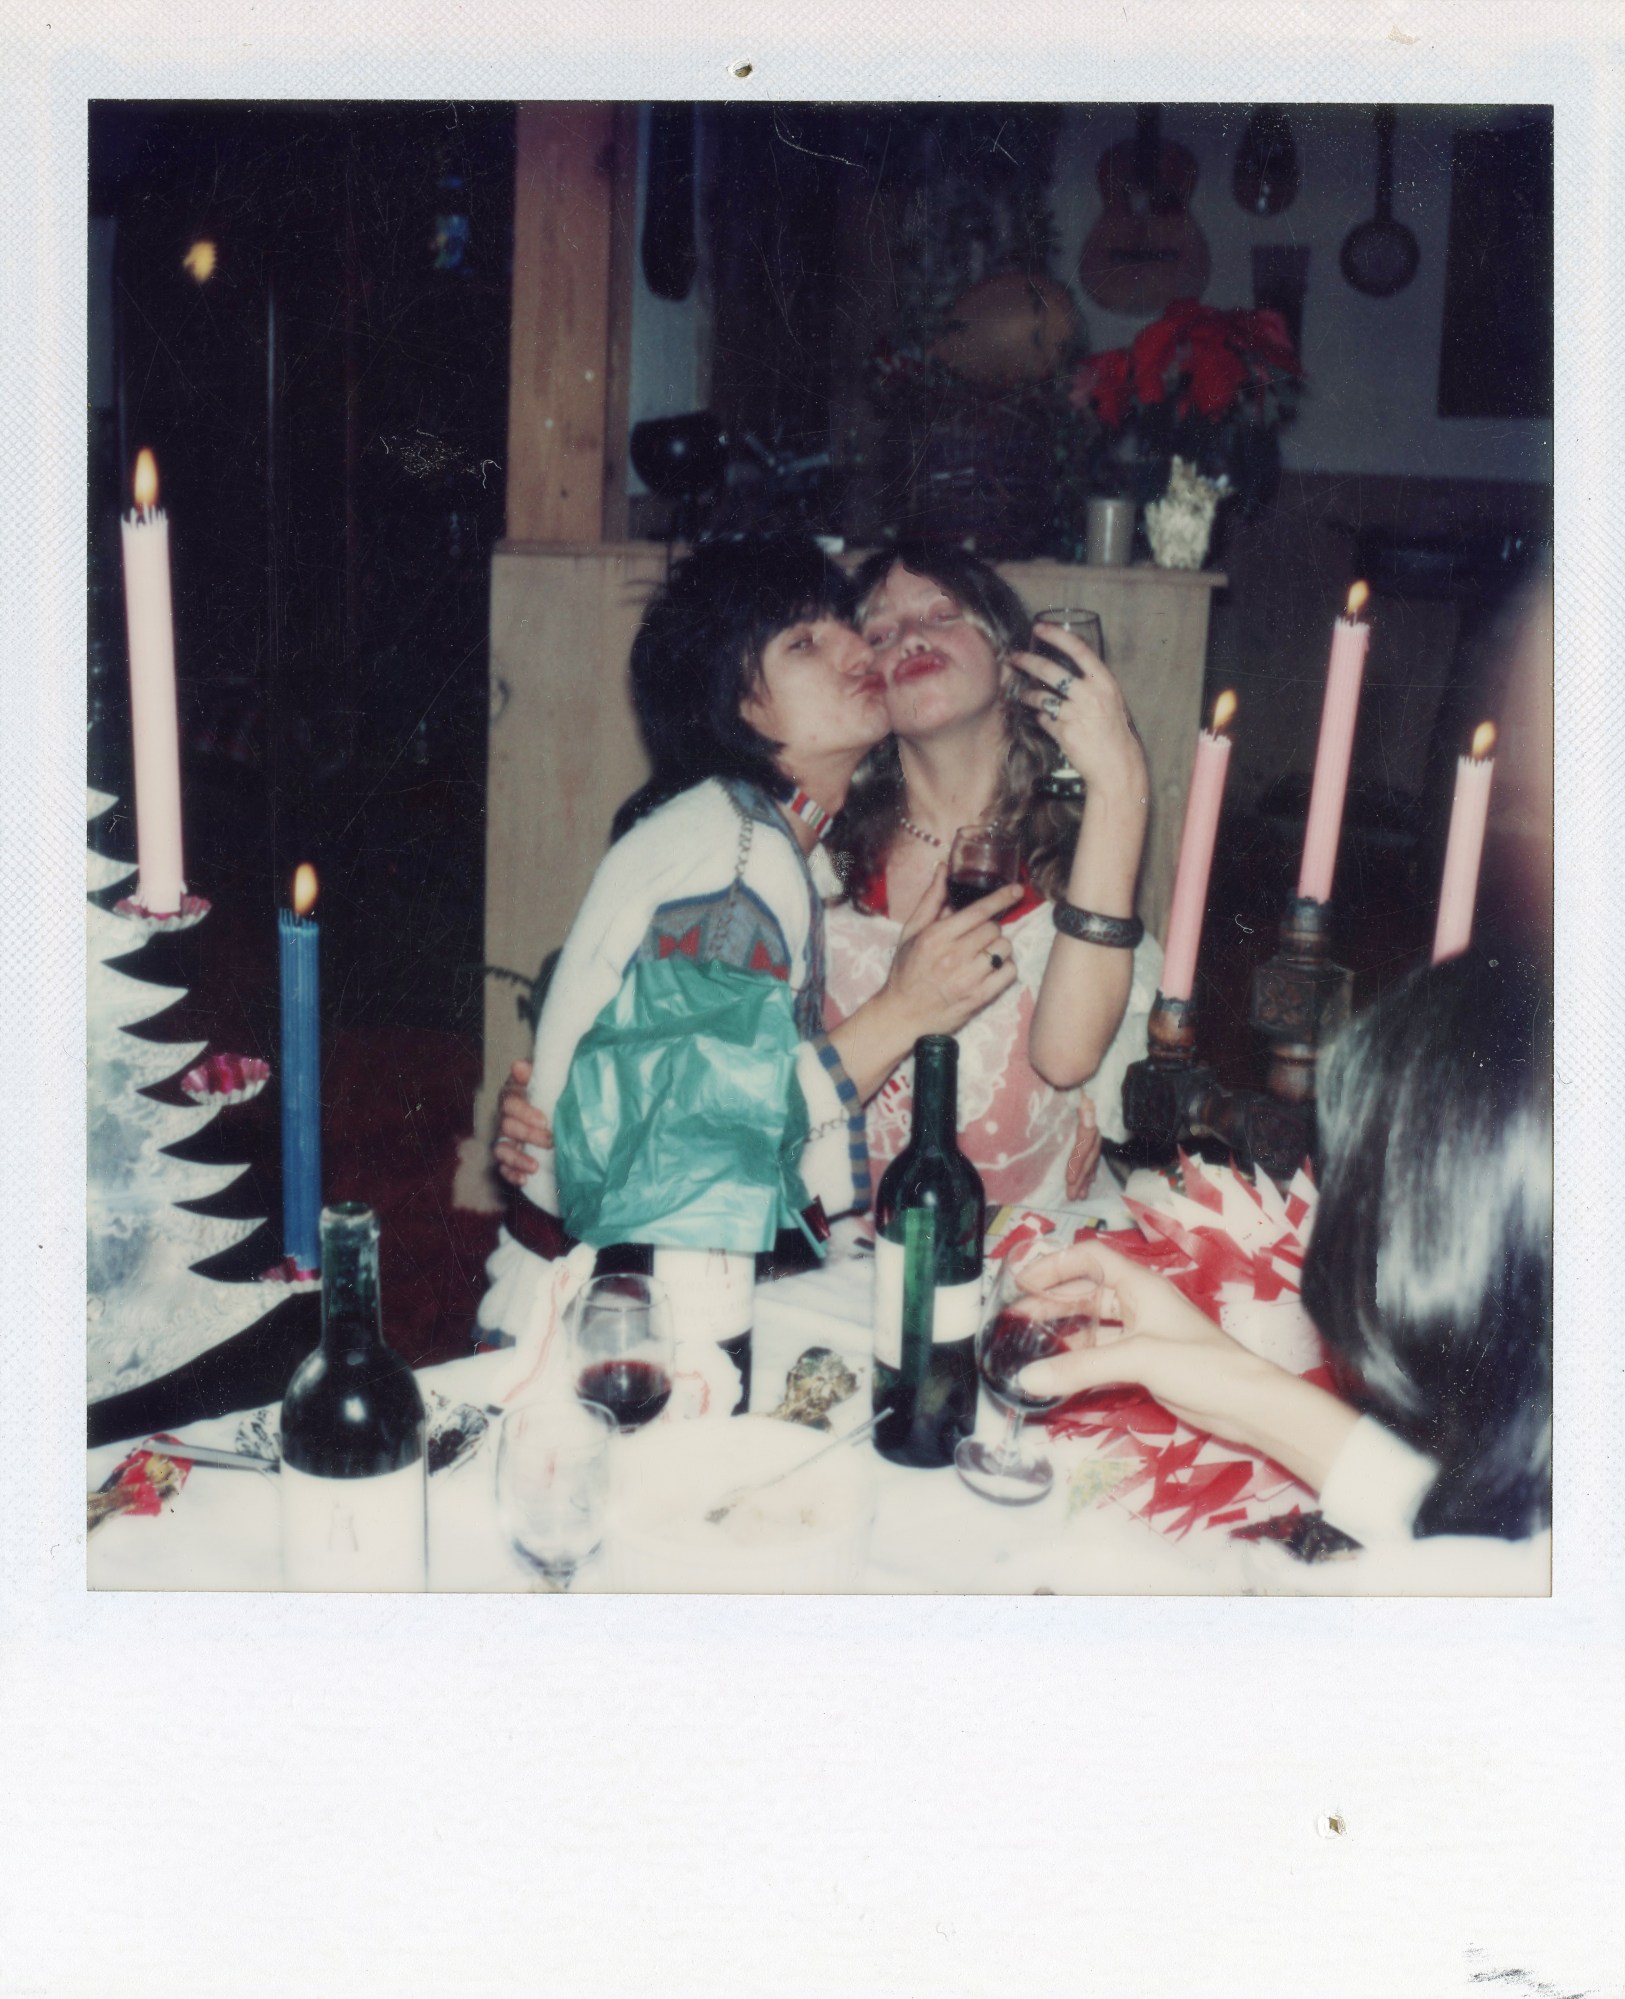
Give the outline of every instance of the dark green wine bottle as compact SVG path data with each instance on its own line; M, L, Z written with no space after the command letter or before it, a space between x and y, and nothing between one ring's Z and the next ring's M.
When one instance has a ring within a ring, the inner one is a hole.
M949 1036L931 1036L916 1042L912 1131L908 1145L884 1172L877 1197L875 1344L873 1387L875 1449L894 1462L926 1469L949 1465L959 1442L974 1426L978 1394L974 1344L981 1304L985 1195L979 1175L957 1145L957 1043Z
M321 1213L322 1343L297 1369L284 1396L280 1416L284 1578L288 1588L335 1590L422 1590L426 1581L426 1425L423 1399L410 1367L383 1342L380 1311L378 1221L370 1207L348 1203L326 1208Z

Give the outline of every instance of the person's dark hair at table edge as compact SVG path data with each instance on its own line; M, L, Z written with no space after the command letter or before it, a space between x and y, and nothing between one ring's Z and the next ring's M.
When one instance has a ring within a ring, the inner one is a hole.
M1326 1340L1359 1377L1372 1413L1442 1467L1416 1518L1416 1534L1474 1534L1516 1539L1544 1529L1550 1522L1552 1358L1552 1007L1543 966L1498 947L1493 960L1478 950L1410 977L1357 1017L1333 1045L1319 1082L1323 1185L1303 1278L1303 1302Z

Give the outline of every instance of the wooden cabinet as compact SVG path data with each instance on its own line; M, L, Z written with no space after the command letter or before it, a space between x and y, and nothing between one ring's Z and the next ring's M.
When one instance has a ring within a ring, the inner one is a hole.
M547 953L560 945L606 845L614 809L647 771L627 693L627 659L644 604L666 571L667 549L654 543L547 545L510 542L499 546L492 564L490 729L485 926L485 964L533 976ZM1193 747L1200 719L1210 602L1223 577L1150 568L1094 569L1045 560L1001 564L1001 571L1032 607L1085 604L1101 616L1109 663L1121 681L1145 743L1152 783L1152 821L1140 892L1140 913L1159 935L1166 918ZM513 1059L529 1053L529 1035L518 1014L513 982L486 973L484 1010L484 1077L459 1169L457 1203L486 1206L494 1196L486 1165L498 1091Z

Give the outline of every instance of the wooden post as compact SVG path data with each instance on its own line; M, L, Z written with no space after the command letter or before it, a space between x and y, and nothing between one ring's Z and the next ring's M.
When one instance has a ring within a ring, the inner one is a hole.
M635 162L635 126L615 106L577 103L521 104L517 113L515 227L509 406L506 534L510 541L595 543L605 534L606 507L624 512L626 375L632 227L616 221ZM616 265L624 263L629 279L617 288Z

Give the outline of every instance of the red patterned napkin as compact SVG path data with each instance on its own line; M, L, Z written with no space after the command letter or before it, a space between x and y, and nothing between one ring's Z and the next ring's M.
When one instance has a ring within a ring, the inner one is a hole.
M90 1494L87 1503L87 1527L92 1529L115 1512L155 1517L186 1482L192 1463L184 1455L184 1447L176 1442L174 1455L143 1446L129 1453L97 1492Z
M1228 1167L1205 1167L1181 1154L1179 1180L1145 1172L1133 1174L1123 1195L1137 1229L1102 1233L1101 1242L1169 1278L1184 1295L1250 1346L1257 1341L1257 1306L1278 1306L1291 1355L1271 1354L1318 1384L1333 1387L1331 1373L1307 1323L1293 1310L1317 1192L1302 1171L1284 1196L1265 1180L1256 1186ZM1109 1460L1118 1474L1106 1485L1085 1462L1082 1489L1122 1504L1176 1539L1198 1528L1241 1528L1302 1502L1307 1490L1273 1461L1189 1428L1138 1386L1124 1385L1073 1398L1046 1418L1052 1437L1088 1439L1095 1460Z

